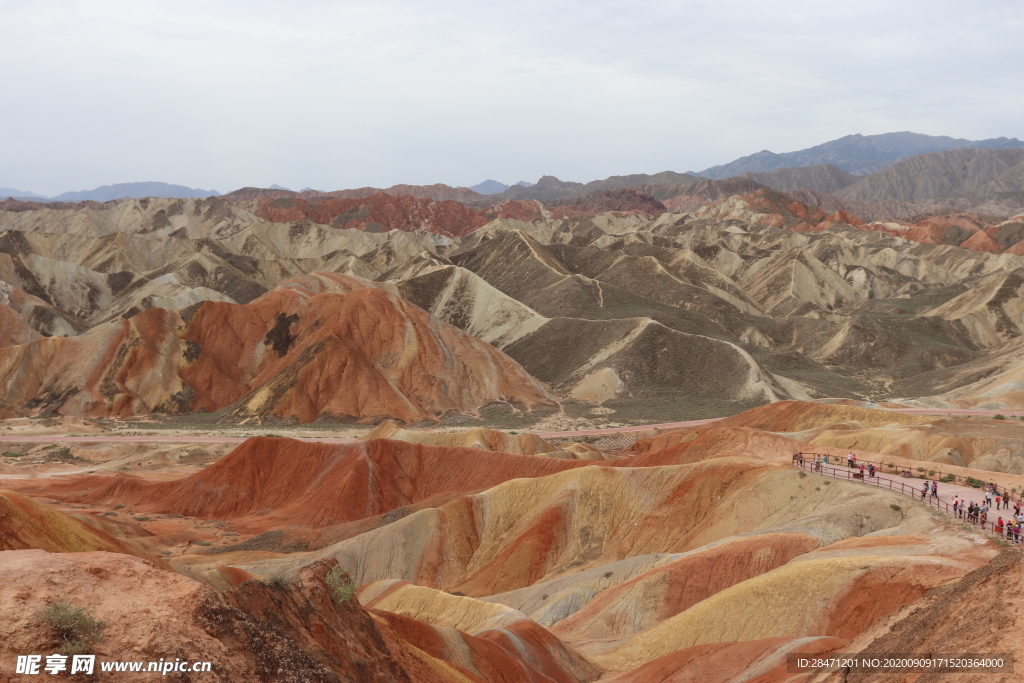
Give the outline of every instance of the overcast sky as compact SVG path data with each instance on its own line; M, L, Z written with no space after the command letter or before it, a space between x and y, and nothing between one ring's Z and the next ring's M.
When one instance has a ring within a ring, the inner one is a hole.
M901 130L974 139L1003 136L1024 138L1024 10L1019 2L774 2L755 1L671 2L616 1L416 2L190 1L59 2L43 0L0 0L0 186L51 194L121 182L156 180L225 192L245 185L332 189L402 183L471 185L489 177L508 183L548 174L585 182L615 174L697 170L764 149L784 153L853 133L870 134Z

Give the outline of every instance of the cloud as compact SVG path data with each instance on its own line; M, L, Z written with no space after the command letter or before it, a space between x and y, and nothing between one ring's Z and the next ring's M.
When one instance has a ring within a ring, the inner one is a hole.
M699 169L765 148L787 152L847 134L904 130L976 138L1024 135L1024 61L1014 59L1024 19L1010 2L811 3L699 2L335 2L0 2L0 21L8 30L0 47L4 79L0 124L5 140L0 185L52 193L134 180L161 180L226 191L244 185L315 186L323 189L401 183L472 184L488 176L512 182L549 173L581 181L619 173Z

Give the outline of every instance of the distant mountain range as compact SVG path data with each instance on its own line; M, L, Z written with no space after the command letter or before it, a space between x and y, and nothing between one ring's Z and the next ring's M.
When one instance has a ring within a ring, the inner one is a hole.
M203 198L222 194L215 190L203 190L160 182L135 182L101 186L92 190L64 193L51 198L52 201L73 202L89 200L103 202L123 198Z
M33 199L37 200L42 199L47 199L42 195L28 191L20 190L12 188L0 187L0 200L12 197L22 199Z
M908 132L895 132L868 136L857 134L847 136L803 150L779 154L766 150L740 158L726 164L711 167L696 174L711 179L721 179L743 175L747 173L762 173L784 168L796 168L831 164L851 174L864 175L879 172L898 162L917 155L963 148L1003 149L1024 147L1024 142L1016 139L1003 137L977 141L940 136L932 136Z
M843 206L866 218L884 218L932 210L939 207L1004 214L1024 205L1024 141L1004 137L978 141L905 132L876 135L849 135L808 149L778 154L766 150L696 173L664 172L616 176L584 183L543 176L535 184L523 180L511 186L490 178L469 188L444 185L397 185L386 188L367 187L320 192L307 187L297 193L277 184L267 188L245 187L223 196L230 201L299 197L314 201L364 198L379 194L443 201L452 200L480 209L506 200L530 200L553 206L570 205L591 194L590 202L607 202L595 195L628 191L645 193L658 202L683 197L667 206L681 208L727 191L726 186L705 187L700 182L730 180L729 188L747 187L750 183L782 192L807 191L830 197L807 195L803 200L823 202L821 206ZM138 182L103 186L92 190L66 193L51 197L12 188L0 188L0 201L7 197L38 202L110 201L125 198L206 198L220 192L158 182ZM626 204L633 205L638 201L634 196Z
M490 195L499 194L513 187L492 179L489 179L468 188L482 195ZM526 181L520 181L514 185L527 188L531 187L535 184Z
M92 201L104 202L124 198L203 198L220 195L220 191L198 189L161 182L135 182L101 186L92 190L86 190L74 192L66 192L49 198L36 193L8 188L0 188L0 200L10 197L45 202L69 202Z

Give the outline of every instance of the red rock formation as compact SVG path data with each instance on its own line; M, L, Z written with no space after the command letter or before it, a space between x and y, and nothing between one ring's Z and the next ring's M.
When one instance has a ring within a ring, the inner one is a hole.
M207 301L179 314L154 308L120 322L104 325L78 337L44 339L18 346L0 348L0 379L8 389L0 404L2 414L135 415L156 412L216 411L236 403L231 413L238 419L272 416L306 422L322 417L356 420L389 417L412 423L453 412L471 412L494 401L509 401L528 407L553 404L550 395L516 363L495 349L368 282L337 274L324 274L291 280L248 305Z
M596 679L601 670L585 663L576 655L580 662L575 668L584 668L585 675L576 677L566 664L571 652L545 629L526 619L504 628L487 630L473 635L465 634L453 629L436 627L418 620L385 611L371 609L370 612L384 620L401 640L436 659L446 661L471 680L483 683L574 683Z
M633 670L605 679L609 683L688 683L695 680L704 683L716 683L734 680L751 667L764 662L779 662L769 673L753 678L743 678L753 683L779 683L792 679L792 675L786 673L785 654L789 652L823 654L841 650L849 641L845 639L826 637L816 638L792 648L793 643L802 639L781 637L749 641L717 643L690 647L659 658Z
M533 200L508 200L498 202L485 209L478 210L454 200L438 200L406 194L388 194L380 192L371 195L337 196L347 193L331 193L308 197L303 196L257 197L253 210L258 216L272 222L287 222L307 219L337 228L365 230L375 232L424 230L451 237L467 235L495 218L508 218L529 221L545 218L568 218L607 212L636 213L653 216L666 212L665 205L639 189L626 189L596 193L572 200L551 208Z
M959 245L961 248L965 248L977 251L982 251L996 253L1002 251L1002 247L997 243L983 231L979 231Z
M256 215L269 221L284 222L306 219L337 228L362 230L374 232L425 230L448 236L461 236L472 232L486 223L488 219L482 214L454 200L440 201L403 195L396 196L380 193L366 197L352 198L329 198L313 203L301 197L271 199L263 198L257 200Z
M39 334L28 325L14 309L0 302L0 347L22 344L41 338Z
M73 603L85 606L91 615L108 623L98 660L129 659L152 661L162 658L212 662L212 671L202 674L204 680L221 683L240 681L334 683L342 681L416 683L443 683L454 679L440 673L400 642L393 648L383 636L375 621L354 599L339 603L323 581L335 563L322 560L303 569L294 583L273 585L252 581L223 593L176 573L155 568L153 564L134 557L108 552L53 554L37 550L0 552L0 571L5 579L0 587L0 606L6 617L0 621L0 665L5 672L13 672L15 655L57 651L53 636L39 624L36 613L56 598L69 598ZM96 680L122 680L105 674Z
M481 490L515 478L544 476L591 463L587 462L537 457L464 448L437 447L380 439L344 445L317 444L288 439L259 437L248 440L212 466L183 480L151 483L132 475L75 477L48 483L34 490L69 500L131 504L146 512L177 513L207 519L235 520L258 529L286 526L317 528L368 517L450 493Z

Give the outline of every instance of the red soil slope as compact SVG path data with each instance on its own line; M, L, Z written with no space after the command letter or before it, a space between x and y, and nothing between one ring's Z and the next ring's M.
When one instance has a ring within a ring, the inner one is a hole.
M532 200L511 200L498 202L485 209L475 209L452 199L442 201L405 194L375 193L367 196L349 197L330 197L326 195L307 198L295 196L273 198L261 197L255 200L255 214L269 221L284 222L308 219L317 223L343 229L354 229L375 232L424 230L451 237L468 235L495 218L512 218L520 220L534 220L547 217L566 218L609 212L641 213L652 216L662 214L666 209L662 203L642 191L628 189L596 193L550 208Z
M56 651L53 635L41 626L35 614L55 598L68 598L108 624L98 653L101 660L118 656L153 661L165 657L214 662L212 671L201 676L204 681L223 683L246 681L279 681L321 683L356 681L368 683L441 683L457 679L438 672L435 666L400 642L387 642L374 619L354 599L341 603L333 600L324 580L334 562L317 562L303 569L295 582L285 586L251 581L223 593L176 573L157 569L151 563L121 554L100 552L55 555L37 550L0 552L0 609L6 617L0 621L0 670L13 673L17 654ZM104 675L95 680L125 680Z
M149 308L125 321L103 325L75 338L46 338L24 345L0 348L0 383L7 390L0 402L0 416L41 414L126 416L158 412L216 411L235 404L231 412L237 419L272 417L308 422L323 417L354 420L386 417L414 423L452 412L470 412L498 400L530 407L554 403L549 394L516 363L492 347L364 280L325 272L289 281L247 305L208 301L179 313Z
M372 516L449 493L482 490L513 478L538 477L590 464L586 462L527 456L465 448L436 447L381 439L342 445L317 444L289 439L260 437L247 440L211 467L184 479L168 482L148 482L136 476L120 474L115 477L83 476L32 484L32 491L75 501L131 504L141 511L182 514L199 518L231 520L258 528L288 526L316 528Z
M549 632L531 621L523 620L501 629L493 629L470 635L449 628L439 627L404 616L371 608L370 613L385 621L400 639L437 659L449 662L463 675L477 683L572 683L595 680L601 672L598 668L585 664L577 654L574 669L583 669L581 676L573 675L566 664L572 653Z

